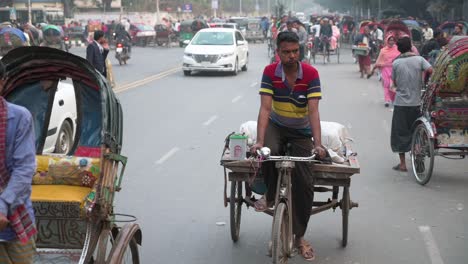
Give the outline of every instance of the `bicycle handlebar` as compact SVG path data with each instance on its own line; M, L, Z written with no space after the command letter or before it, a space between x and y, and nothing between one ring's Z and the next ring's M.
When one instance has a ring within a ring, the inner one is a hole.
M258 156L262 157L263 161L283 161L304 162L321 162L316 159L316 153L313 153L311 156L307 157L284 156L272 156L270 155L271 151L268 147L264 147L259 150L257 150L257 152Z

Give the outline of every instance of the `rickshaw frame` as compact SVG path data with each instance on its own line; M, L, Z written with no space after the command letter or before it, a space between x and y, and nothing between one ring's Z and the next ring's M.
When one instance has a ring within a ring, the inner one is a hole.
M288 156L270 157L271 159L262 162L275 162L275 166L278 170L278 182L275 199L275 205L273 209L268 208L264 213L273 216L271 244L270 252L274 264L286 263L292 255L294 247L293 242L292 219L292 186L291 177L296 162L306 162L314 175L314 192L332 192L332 197L325 201L314 201L311 210L311 216L331 209L342 208L342 247L346 247L348 242L348 228L349 210L360 205L351 200L349 191L351 182L351 175L360 173L360 167L355 153L353 153L349 145L346 145L347 163L343 165L333 164L322 164L310 157L294 157ZM258 172L261 166L262 161L257 158L251 157L245 160L229 160L226 156L227 143L223 152L221 164L224 168L224 207L230 206L230 229L233 242L237 242L239 238L241 217L241 209L243 202L248 207L254 207L255 199L251 185L257 178L261 178ZM227 181L230 181L230 197L227 196ZM338 199L340 186L342 190L342 200Z
M21 89L22 85L44 81L56 81L67 78L72 78L77 99L77 130L73 146L67 155L74 155L80 146L84 115L82 111L81 90L95 89L99 95L101 114L100 126L100 146L95 149L100 160L100 176L95 184L95 199L80 216L67 221L75 221L76 226L83 222L86 226L86 234L82 242L82 248L78 251L80 255L79 264L92 262L97 263L121 263L127 248L131 251L132 263L139 263L138 245L141 245L142 233L137 223L130 223L122 227L117 227L114 210L114 202L115 192L120 191L126 164L128 159L121 155L123 125L122 118L122 108L111 87L103 76L83 58L55 49L43 47L23 47L15 49L2 58L5 68L4 78L0 81L1 95L8 99L10 94L17 89ZM46 254L50 252L64 254L76 254L76 248L59 242L47 242L47 235L42 233L45 228L41 226L41 221L63 221L55 216L44 216L36 215L36 223L38 227L38 252ZM48 107L37 143L37 154L41 156L47 132L53 100L57 86L52 85L45 91L48 95ZM37 209L34 200L32 205ZM61 236L69 235L66 233Z
M438 113L434 113L435 96L440 93L439 88L444 84L438 82L441 81L432 74L429 83L423 91L421 98L422 102L420 109L422 116L415 121L413 125L413 133L411 145L411 151L410 155L412 166L412 171L416 180L420 185L424 185L428 183L432 177L435 157L439 156L450 159L463 159L468 156L468 143L460 144L439 144L437 137L439 127L435 121L435 117ZM449 48L439 55L435 63L434 67L449 67L446 63L447 58L452 58L449 52L453 49L460 49L460 47L468 47L468 37L462 37L458 40L453 40L448 44ZM465 105L456 107L452 106L453 110L462 109L458 111L463 111L463 107L468 107ZM457 96L457 93L444 92L449 95L443 98L449 98L452 96ZM427 167L425 161L427 157L429 163ZM467 84L465 79L465 93L467 88ZM445 68L442 71L445 72ZM452 127L448 127L450 130Z

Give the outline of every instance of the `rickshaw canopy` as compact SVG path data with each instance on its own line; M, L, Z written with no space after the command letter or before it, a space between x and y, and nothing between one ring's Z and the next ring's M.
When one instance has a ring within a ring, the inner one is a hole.
M2 39L5 34L13 35L17 37L22 41L25 42L27 41L25 36L23 32L20 30L16 28L10 27L6 27L0 30L0 36L2 36Z
M122 111L120 103L105 78L91 65L85 59L57 49L42 47L21 47L13 50L1 59L5 67L5 73L3 78L0 82L0 94L11 102L26 107L33 116L36 133L36 146L38 154L42 153L42 149L46 138L56 89L59 81L67 79L72 79L75 92L77 110L77 127L73 146L67 155L75 155L93 157L97 157L101 155L103 148L107 148L114 153L120 153L122 142Z

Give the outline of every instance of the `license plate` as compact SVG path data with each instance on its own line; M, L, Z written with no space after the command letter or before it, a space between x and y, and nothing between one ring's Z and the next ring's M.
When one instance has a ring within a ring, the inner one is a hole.
M203 61L200 63L204 66L209 66L211 63L208 61Z
M123 50L123 48L118 48L117 47L116 52L122 52Z

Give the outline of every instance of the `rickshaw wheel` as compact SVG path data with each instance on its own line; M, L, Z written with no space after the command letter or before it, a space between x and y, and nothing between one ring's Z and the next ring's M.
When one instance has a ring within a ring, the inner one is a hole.
M140 263L139 252L138 248L141 243L142 234L140 229L137 224L128 224L123 227L115 239L115 243L111 250L108 263L112 264L115 263L124 264L129 263L138 264Z
M231 181L230 208L230 221L231 237L233 242L237 242L239 238L241 219L242 205L243 201L242 192L242 188L243 186L241 181Z
M343 192L343 196L341 201L340 204L342 212L342 247L346 247L347 246L348 236L348 225L350 206L350 202L349 187L344 187Z
M93 256L94 263L105 263L105 262L110 256L110 252L112 247L115 242L115 237L111 231L110 229L103 229L98 239L98 242L96 250L96 254L97 255Z
M287 262L292 250L292 234L290 234L289 221L289 216L286 204L284 203L279 203L275 211L272 230L272 250L273 264L283 264Z
M413 134L412 140L411 151L411 155L412 169L416 180L419 184L424 185L428 183L432 175L434 163L434 158L435 154L433 138L432 140L429 136L429 133L426 128L423 124L419 124L416 128Z

